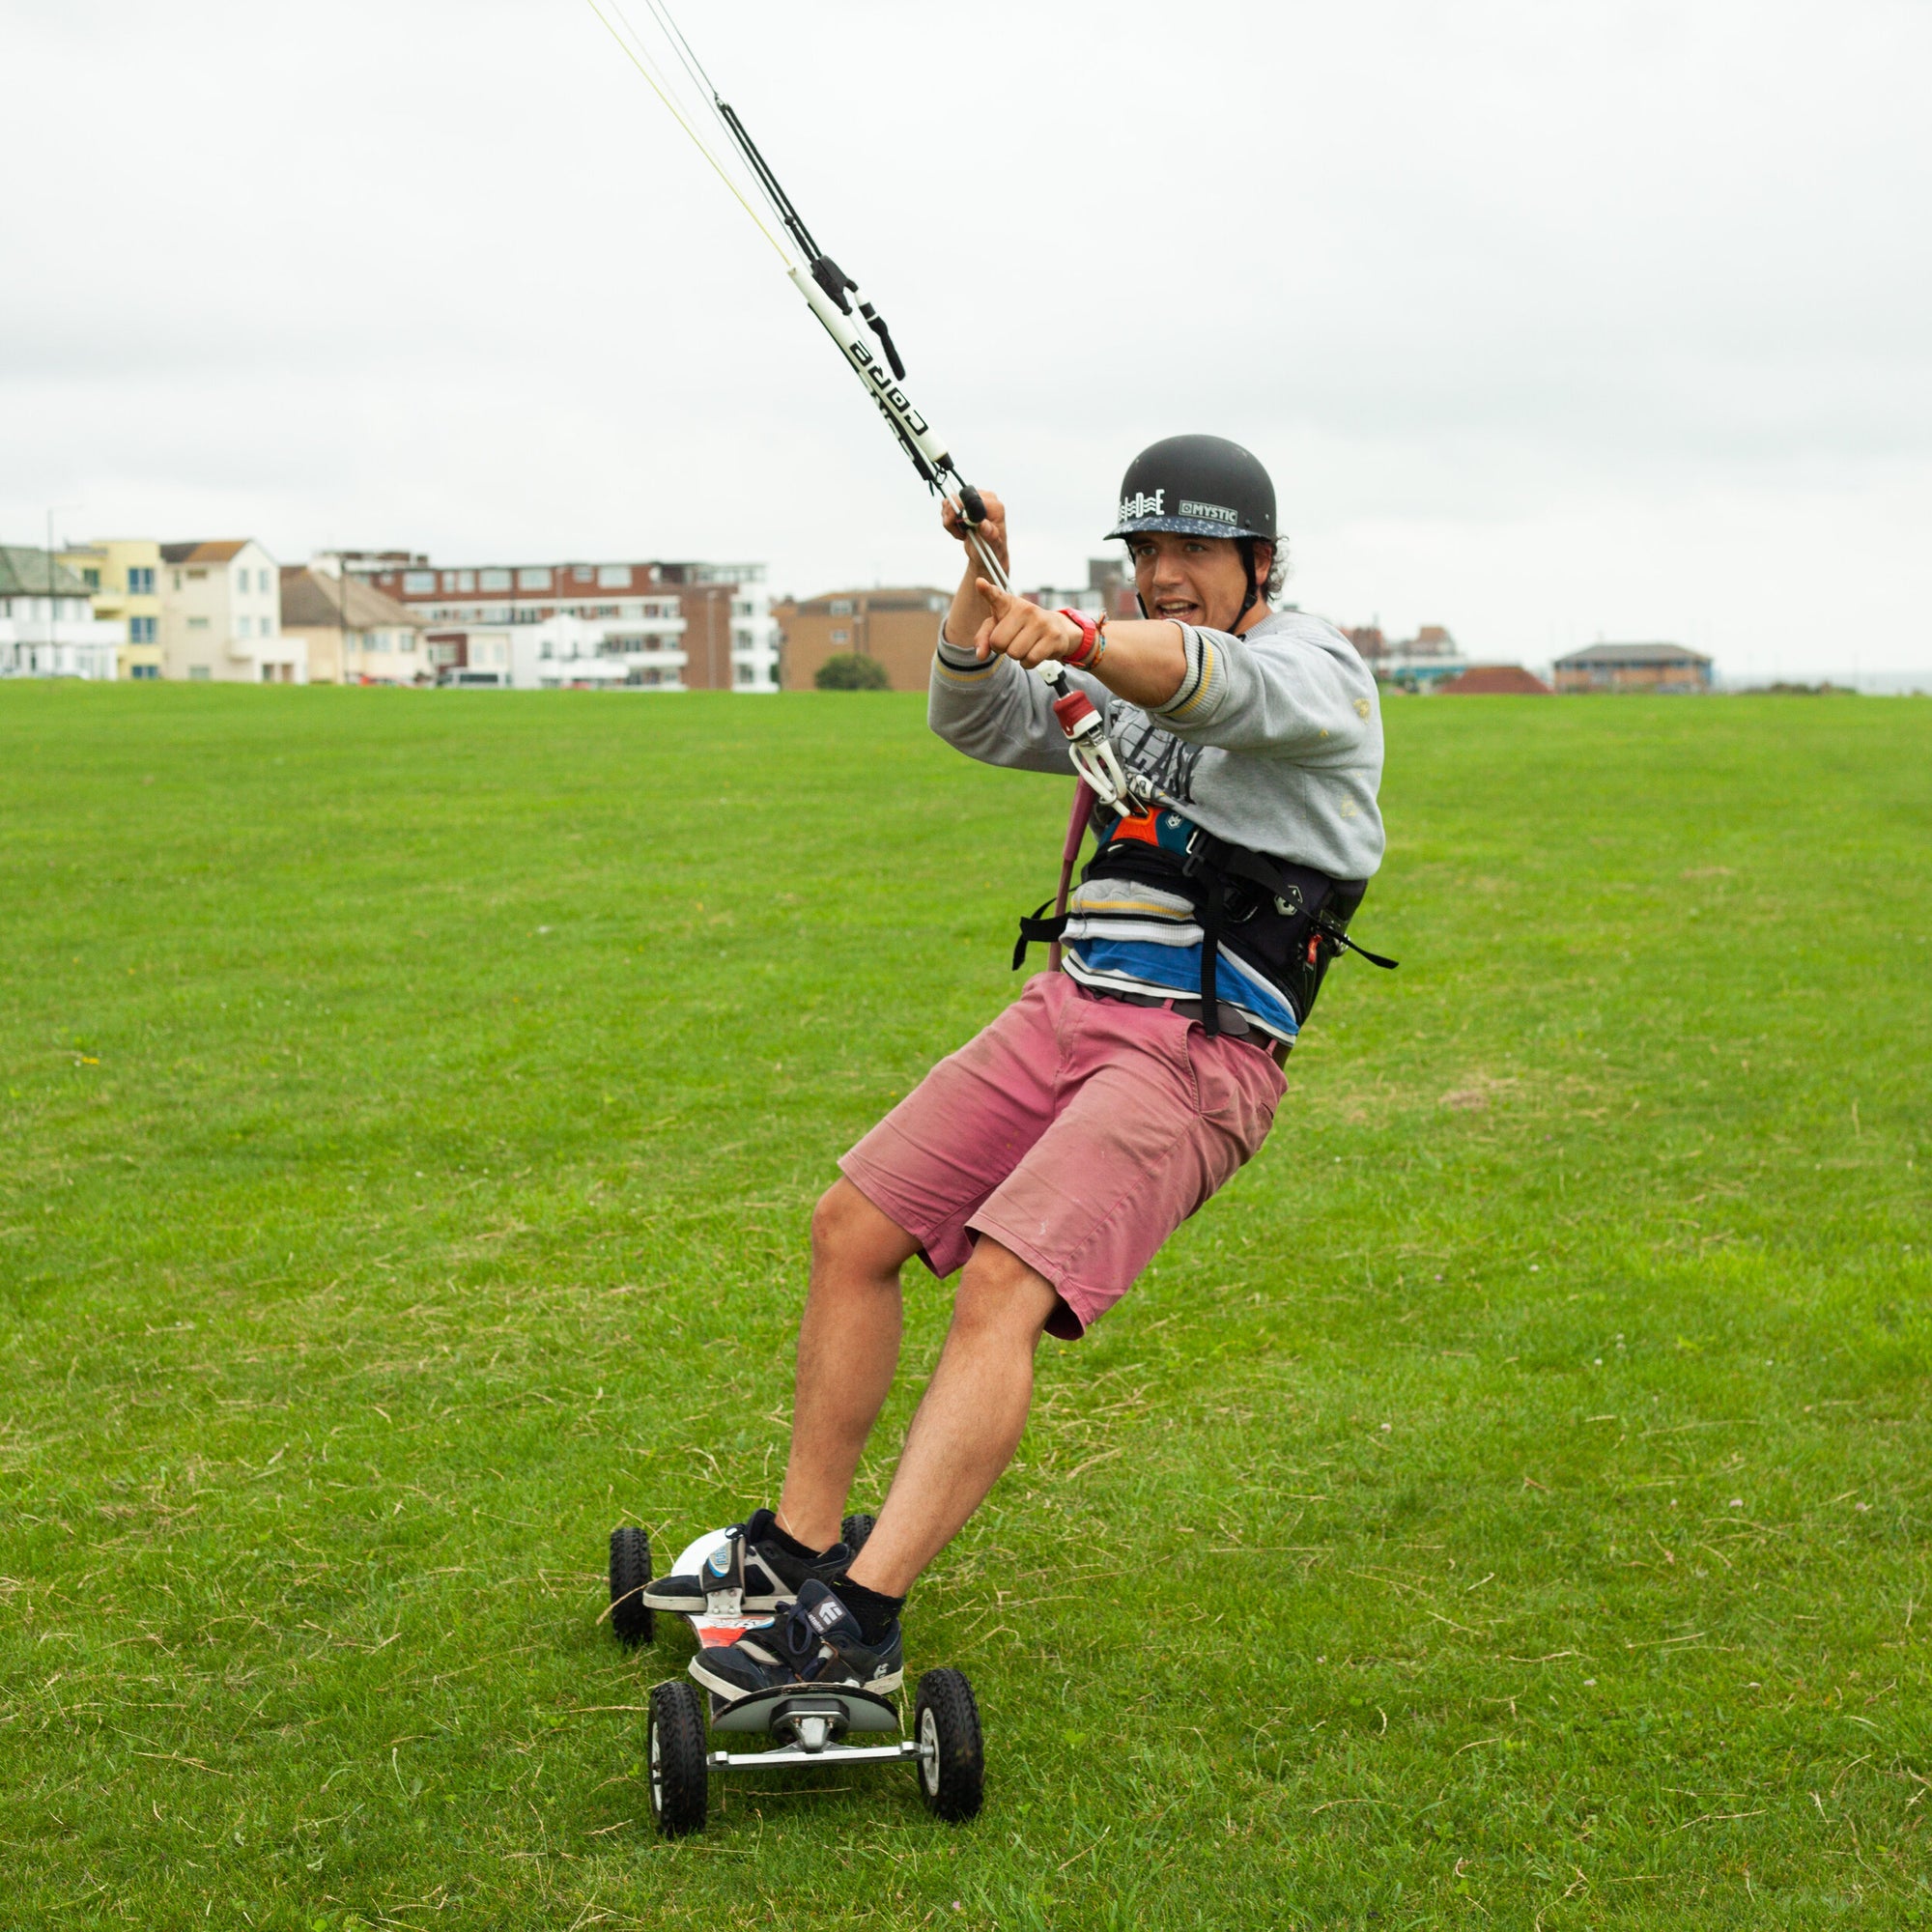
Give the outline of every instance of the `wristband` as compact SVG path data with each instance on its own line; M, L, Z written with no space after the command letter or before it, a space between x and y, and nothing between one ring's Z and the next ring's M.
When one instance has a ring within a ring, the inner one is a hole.
M1081 638L1078 649L1064 660L1070 668L1085 668L1094 656L1100 634L1099 625L1080 611L1063 608L1058 613L1075 624L1080 630Z

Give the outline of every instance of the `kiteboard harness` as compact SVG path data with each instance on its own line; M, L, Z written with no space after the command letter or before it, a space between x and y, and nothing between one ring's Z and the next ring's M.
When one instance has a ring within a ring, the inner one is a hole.
M1115 816L1089 869L1176 880L1196 907L1204 931L1201 971L1202 1025L1209 1035L1219 1031L1216 963L1224 937L1286 993L1302 1019L1334 952L1362 951L1344 935L1362 888L1215 839L1148 775L1125 768L1101 712L1056 661L1035 668L1046 687L1078 781L1050 920L1044 904L1022 923L1015 968L1032 939L1048 941L1056 967L1073 869L1096 807ZM585 1L774 248L799 294L854 372L928 490L952 495L974 556L987 581L1010 592L1009 575L981 531L986 510L980 492L965 480L945 441L904 390L905 364L884 318L851 276L821 248L739 117L712 81L663 0L643 0L671 60L661 60L626 17L619 0ZM1185 850L1170 852L1150 829L1167 821L1186 826ZM707 112L730 139L722 152L699 129ZM762 198L783 233L783 241L759 215L753 197ZM680 67L700 106L674 76ZM1364 952L1378 966L1395 964Z

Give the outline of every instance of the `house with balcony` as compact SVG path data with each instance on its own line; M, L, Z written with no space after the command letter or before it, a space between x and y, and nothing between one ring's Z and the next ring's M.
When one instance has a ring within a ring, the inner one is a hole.
M671 692L683 689L687 653L682 644L682 617L675 619L677 630L633 628L624 618L586 618L558 614L535 624L515 627L497 639L509 661L507 683L519 689L594 689ZM486 643L485 638L472 637L472 644Z
M117 620L125 626L126 640L117 651L115 676L121 680L155 681L162 675L162 655L159 639L160 602L157 585L161 546L152 539L100 539L64 549L59 557L82 582L90 595L94 615L99 619Z
M279 568L259 542L243 539L161 544L158 582L163 675L190 681L300 684L309 681L306 640L282 633Z
M125 621L97 616L86 582L49 551L22 546L0 546L0 676L75 677L92 681L111 681L118 675L118 655L128 640Z

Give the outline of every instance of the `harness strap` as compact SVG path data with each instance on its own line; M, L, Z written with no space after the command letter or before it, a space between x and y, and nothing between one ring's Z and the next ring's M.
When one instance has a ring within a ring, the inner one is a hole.
M1204 902L1197 913L1203 932L1200 979L1203 1030L1210 1037L1219 1034L1218 957L1220 935L1224 925L1225 888L1221 874L1215 868L1205 868L1202 873L1206 889Z
M1317 927L1321 936L1338 949L1353 952L1375 966L1386 970L1396 970L1400 964L1398 960L1371 952L1347 936L1346 932L1327 925L1318 919Z
M1032 916L1022 916L1019 922L1019 932L1012 956L1012 970L1017 971L1023 966L1029 945L1036 942L1046 943L1057 949L1069 916L1064 910L1045 917L1054 900L1041 901Z

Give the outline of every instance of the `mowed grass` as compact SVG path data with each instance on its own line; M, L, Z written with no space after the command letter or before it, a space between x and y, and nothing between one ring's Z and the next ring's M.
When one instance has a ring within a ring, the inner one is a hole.
M1085 1344L1048 1345L1019 1462L913 1600L910 1662L970 1670L989 1740L988 1806L961 1831L929 1821L904 1770L721 1779L707 1834L672 1847L653 1835L640 1759L644 1691L689 1655L681 1631L627 1656L602 1622L607 1530L641 1520L664 1554L774 1493L810 1205L844 1146L1017 988L1005 964L1013 919L1048 891L1067 785L975 768L931 739L906 696L667 697L0 686L0 1078L6 1160L0 1174L0 1922L249 1926L1719 1926L1924 1923L1928 1892L1928 1463L1932 705L1902 700L1397 700L1388 705L1390 857L1356 929L1403 969L1338 968L1300 1050L1272 1142ZM905 1375L855 1502L875 1503L945 1321L946 1291L911 1269Z

